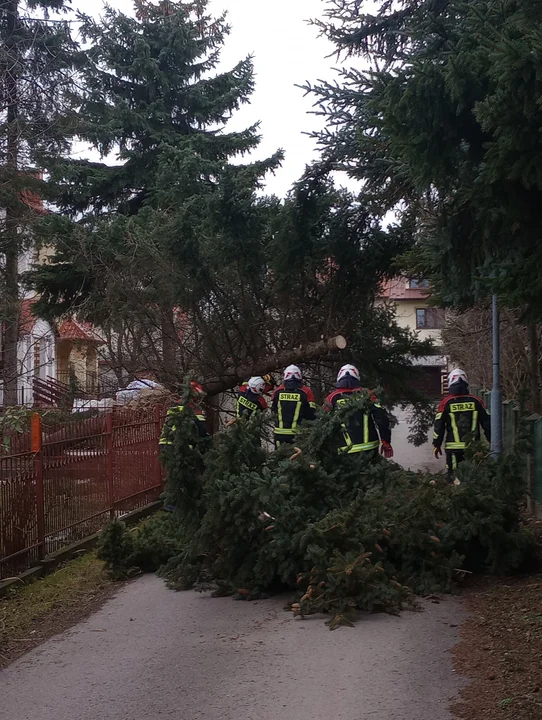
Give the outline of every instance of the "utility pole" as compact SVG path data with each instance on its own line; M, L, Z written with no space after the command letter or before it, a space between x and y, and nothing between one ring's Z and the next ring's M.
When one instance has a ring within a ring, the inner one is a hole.
M502 454L503 443L502 438L502 395L500 381L500 317L497 302L497 295L492 295L492 326L493 346L492 350L493 354L493 382L491 394L491 453L493 457L497 457Z

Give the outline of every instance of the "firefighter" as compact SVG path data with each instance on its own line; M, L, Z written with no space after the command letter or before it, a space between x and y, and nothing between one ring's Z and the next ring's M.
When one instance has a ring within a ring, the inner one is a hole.
M176 423L186 408L190 408L194 414L194 420L197 431L198 437L203 438L211 437L207 429L205 412L201 406L205 393L204 388L198 383L193 380L190 384L192 398L186 403L180 403L171 407L167 411L166 420L164 424L159 442L161 447L170 446L174 444L174 436L176 429Z
M375 395L371 393L370 397L371 403L366 412L358 411L354 412L342 426L344 445L339 448L339 452L352 454L364 452L371 453L375 459L378 455L379 444L381 447L380 452L388 459L392 458L394 453L391 444L391 432L388 414L380 405ZM327 398L324 405L324 409L327 413L346 405L349 401L364 390L361 386L359 370L354 366L348 363L340 369L337 377L336 388Z
M292 444L295 440L299 424L304 421L313 421L315 417L315 411L316 405L312 391L309 387L303 385L301 370L296 365L291 365L286 368L283 378L283 384L277 388L273 396L272 409L275 419L274 438L276 448L285 443Z
M262 394L266 395L272 391L275 387L275 383L272 376L269 374L265 374L263 378L265 384L265 388ZM243 394L247 389L250 381L245 381L239 385L238 392Z
M465 458L465 451L469 442L480 440L480 426L489 442L490 440L490 419L489 414L482 401L469 393L468 379L466 373L458 368L449 373L448 380L448 394L441 402L437 411L434 428L433 451L436 459L443 454L441 449L443 441L446 457L446 465L448 473L448 481L452 481L458 465Z
M243 417L251 417L254 412L261 412L267 410L267 402L263 396L269 386L263 377L256 376L250 378L248 382L241 385L236 408L236 414L238 418Z

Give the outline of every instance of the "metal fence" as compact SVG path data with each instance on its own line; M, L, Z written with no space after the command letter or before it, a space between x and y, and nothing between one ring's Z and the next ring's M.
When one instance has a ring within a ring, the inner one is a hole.
M526 419L531 423L532 433L532 451L527 458L527 465L525 471L525 480L527 492L527 511L534 513L538 519L542 519L542 417L535 414ZM520 410L518 405L515 401L507 400L502 403L503 437L503 448L505 452L511 449L515 441L520 425ZM481 398L491 413L491 391L474 389L473 393Z
M0 580L30 568L50 553L100 530L108 520L144 506L158 498L162 489L163 475L159 460L158 440L163 419L161 408L110 413L82 421L44 428L38 415L33 415L31 431L10 437L8 452L4 449L0 455Z

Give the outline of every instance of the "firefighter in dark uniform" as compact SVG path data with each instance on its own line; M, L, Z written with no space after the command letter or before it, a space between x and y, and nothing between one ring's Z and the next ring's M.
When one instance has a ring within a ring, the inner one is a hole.
M370 453L375 459L378 455L378 449L388 459L393 457L393 449L391 445L391 432L388 414L380 405L375 395L371 395L371 404L366 412L354 412L342 426L342 432L344 443L339 449L339 453ZM324 411L329 412L345 406L358 394L365 391L361 386L359 370L354 366L347 363L340 370L337 377L336 388L327 398L324 405Z
M170 407L167 411L165 423L164 423L159 441L162 462L166 464L171 455L171 451L175 443L175 434L183 415L188 407L193 413L194 431L194 439L198 438L202 441L211 439L207 428L205 412L201 406L205 393L204 388L198 383L193 380L190 384L191 392L191 398L185 402L179 401L179 404ZM172 512L175 510L175 506L169 503L164 506L165 511ZM189 445L190 449L194 450L194 445Z
M460 369L455 369L448 376L449 394L440 402L435 420L433 446L435 459L442 455L441 447L444 442L448 480L453 481L455 471L459 463L464 460L465 452L469 442L479 440L481 427L488 441L490 441L490 416L482 400L469 393L468 379L466 373Z
M315 410L316 406L312 390L303 384L302 374L300 368L294 365L290 365L285 370L282 385L278 387L273 396L272 405L272 411L275 417L274 438L276 448L285 443L290 444L294 443L299 424L305 421L313 421L315 417Z
M166 418L159 441L159 445L163 448L174 445L174 435L177 428L177 423L187 407L193 411L194 415L194 421L197 432L199 438L206 438L210 437L209 433L207 429L205 412L201 406L202 401L205 395L203 388L199 383L193 381L190 384L193 398L186 403L180 403L171 407L167 411Z
M256 412L261 412L267 410L267 402L263 396L273 388L268 375L267 378L257 376L249 379L249 381L241 385L239 391L236 408L236 414L237 418L244 417L251 417Z

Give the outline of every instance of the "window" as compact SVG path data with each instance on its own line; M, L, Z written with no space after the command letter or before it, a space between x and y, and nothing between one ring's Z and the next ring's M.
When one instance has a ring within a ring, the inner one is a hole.
M410 279L409 284L409 289L428 289L429 287L429 281L425 279Z
M434 308L424 308L420 309L416 309L416 329L442 329L444 326L444 312L442 309Z

